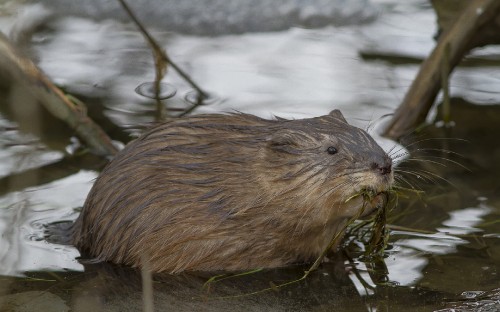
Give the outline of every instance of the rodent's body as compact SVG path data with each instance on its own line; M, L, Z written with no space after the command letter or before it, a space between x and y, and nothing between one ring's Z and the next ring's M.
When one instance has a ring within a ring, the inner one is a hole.
M177 120L156 126L128 145L110 162L97 179L74 226L73 243L84 253L99 260L141 267L141 259L147 261L154 272L237 270L277 267L292 263L314 260L326 248L334 234L348 217L355 215L363 205L362 196L351 198L365 188L377 193L386 191L393 182L392 161L366 132L347 123L339 111L333 111L329 115L301 120L267 120L244 114L220 115L201 115ZM380 204L376 199L367 210L375 208Z

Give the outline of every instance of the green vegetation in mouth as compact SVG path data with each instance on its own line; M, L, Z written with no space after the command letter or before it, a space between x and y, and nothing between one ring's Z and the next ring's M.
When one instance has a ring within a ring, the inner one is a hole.
M347 233L348 228L354 224L363 214L366 208L376 196L383 195L387 197L382 207L378 207L376 215L369 220L368 219L364 225L372 224L372 236L369 244L374 248L366 248L367 252L366 255L374 253L378 255L382 255L387 245L388 237L388 232L386 227L387 221L387 215L388 205L390 202L390 195L393 191L377 192L373 189L367 188L362 190L358 193L350 197L345 201L346 203L355 198L362 196L363 198L363 205L355 215L348 220L340 230L335 233L327 247L323 251L300 280L304 279L313 271L317 269L328 252L330 252L333 247L340 245L340 240L344 237L344 233ZM355 234L351 230L349 234ZM358 230L362 228L359 226Z
M364 201L365 205L367 203L365 202L370 202L377 196L382 194L386 194L386 197L389 192L389 191L378 192L373 188L363 188L358 192L347 198L343 203L347 203L353 199L359 197L363 197Z
M372 190L366 190L360 194L364 199L364 206L372 201L377 196L386 196L383 204L376 209L369 219L363 220L352 220L346 225L350 228L346 233L345 237L352 239L354 238L362 242L366 246L360 260L365 263L372 281L377 285L385 285L390 284L388 277L388 270L384 261L385 255L385 251L388 245L389 235L389 230L387 220L389 214L397 204L399 194L394 189L390 189L384 192L377 193ZM348 251L344 249L344 253L351 263L353 263L352 257L350 257ZM365 287L372 288L374 287L366 283ZM359 280L363 282L363 278L358 276ZM358 274L355 269L353 274Z
M387 216L389 211L396 206L398 194L392 189L382 192L377 192L373 189L367 188L362 190L358 193L350 197L348 201L356 197L361 196L363 197L363 205L357 215L356 215L347 222L345 230L349 229L346 233L346 237L359 236L362 240L371 231L371 235L366 244L365 257L369 258L383 255L384 252L387 245L389 234L387 227ZM380 207L376 207L375 213L368 219L359 221L359 217L363 214L366 206L370 204L376 196L385 196L385 199Z
M379 193L376 192L375 189L369 188L365 188L360 192L360 196L363 196L365 200L371 200L376 197Z
M387 227L387 218L388 214L397 204L398 193L393 189L378 193L372 189L365 189L351 198L362 196L363 198L363 207L355 218L349 220L347 227L350 227L346 233L346 237L351 237L356 236L362 240L366 240L367 235L371 233L370 237L365 244L365 257L369 258L379 256L383 254L387 244L389 233ZM378 207L368 220L358 220L367 204L371 203L376 196L385 196L385 199L382 205Z
M387 228L387 217L391 195L392 194L389 192L378 193L387 197L383 205L376 210L376 213L370 221L372 225L371 226L371 236L369 240L367 248L365 252L365 256L370 257L374 256L377 257L382 256L386 248L389 237L389 232Z

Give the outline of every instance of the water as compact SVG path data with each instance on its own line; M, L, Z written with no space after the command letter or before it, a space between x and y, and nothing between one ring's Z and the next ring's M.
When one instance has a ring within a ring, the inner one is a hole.
M155 307L176 310L255 310L430 311L463 306L466 312L498 302L500 283L500 186L498 179L500 168L498 68L490 65L500 54L498 48L489 47L474 51L479 65L458 68L451 81L452 111L456 127L450 130L432 127L410 138L415 156L447 164L443 166L427 162L409 162L400 166L400 170L419 172L419 177L406 174L402 186L422 189L426 193L404 192L397 208L390 214L391 240L384 261L376 266L361 259L359 242L354 240L347 249L305 280L276 291L229 299L215 299L222 296L237 296L300 278L306 268L301 266L257 273L216 283L208 291L201 287L209 276L162 277L155 285ZM432 49L435 29L433 12L426 1L385 1L371 1L379 14L373 23L315 29L291 28L280 31L206 37L176 34L152 27L153 34L177 63L205 90L216 98L196 112L241 111L267 117L274 115L291 118L312 117L339 107L350 122L364 128L398 106L418 69L418 63L399 61L399 56L421 59ZM135 311L143 308L138 272L110 265L83 265L74 259L79 253L74 247L51 244L42 239L44 225L55 221L74 220L103 161L93 157L79 155L78 143L69 141L70 131L56 130L57 122L34 113L28 115L28 126L36 124L46 136L33 135L19 130L32 128L9 121L14 105L21 105L15 92L0 102L0 158L0 307L24 306L26 310L75 310ZM50 78L89 105L89 112L118 141L128 141L154 120L154 101L135 92L136 86L155 80L150 50L133 26L111 20L95 21L85 17L59 17L35 34L31 52L39 65ZM192 90L170 69L163 81L175 87L177 94L164 102L170 107L187 107L186 99ZM12 1L0 21L0 28L7 32L15 19ZM438 151L427 155L417 149L452 150L457 155ZM424 140L434 138L453 137L467 140ZM389 280L385 285L375 285L381 277ZM383 145L388 149L395 143L385 141ZM65 158L69 150L73 156Z
M159 27L180 33L202 35L215 35L254 32L264 32L288 29L292 26L321 27L328 25L344 25L365 23L373 20L376 16L376 9L369 1L365 0L306 0L261 0L257 1L243 0L205 0L201 6L197 0L171 0L165 1L145 0L129 1L129 5L147 25ZM50 7L56 7L59 14L73 14L100 19L106 19L110 18L128 21L127 17L117 1L104 0L85 0L78 3L70 3L58 0L44 0L43 2Z

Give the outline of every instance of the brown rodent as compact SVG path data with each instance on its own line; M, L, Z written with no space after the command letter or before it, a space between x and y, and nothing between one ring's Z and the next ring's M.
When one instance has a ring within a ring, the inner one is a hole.
M106 261L138 267L142 266L141 258L148 262L153 271L175 273L187 271L241 270L278 267L293 263L315 260L328 245L334 233L340 230L347 218L356 215L363 205L363 196L353 196L366 189L376 194L388 190L393 182L392 160L365 131L348 124L338 109L327 115L310 119L292 120L281 119L269 120L246 114L201 115L180 119L154 127L126 146L105 168L97 179L87 198L82 211L74 226L73 242L82 252L98 261ZM366 211L375 209L384 202L379 194L369 203Z

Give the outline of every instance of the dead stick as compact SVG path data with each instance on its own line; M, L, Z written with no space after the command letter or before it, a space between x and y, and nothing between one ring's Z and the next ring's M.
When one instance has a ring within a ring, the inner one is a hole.
M91 149L95 153L101 155L112 155L117 152L117 148L112 144L111 140L103 130L86 115L85 109L81 106L77 105L67 98L62 91L53 84L37 67L31 60L23 56L13 47L5 36L0 35L0 43L1 69L7 72L13 82L21 86L28 92L32 94L51 114L67 123L76 133Z
M451 71L449 67L449 62L450 50L449 45L445 45L444 58L442 63L441 84L442 94L443 100L442 111L442 115L443 121L446 126L449 126L451 119L451 113L449 93L449 83L450 75L449 75Z
M395 139L398 139L409 133L424 121L441 87L441 77L442 63L445 59L444 55L447 45L449 45L449 71L451 71L460 61L465 53L471 48L470 44L475 34L486 24L497 16L500 10L500 0L473 0L454 24L448 31L441 35L437 44L430 56L424 61L416 78L413 82L402 103L398 108L385 131L385 136Z

